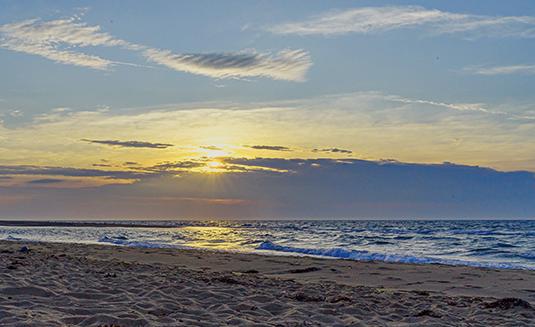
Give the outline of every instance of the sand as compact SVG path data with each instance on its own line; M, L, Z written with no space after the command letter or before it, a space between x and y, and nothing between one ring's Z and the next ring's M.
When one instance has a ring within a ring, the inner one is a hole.
M99 245L82 245L47 243L24 243L0 241L0 326L262 326L535 326L535 271L498 270L453 266L398 264L321 259L317 258L268 256L191 250L130 248ZM29 245L30 252L19 252L23 245Z

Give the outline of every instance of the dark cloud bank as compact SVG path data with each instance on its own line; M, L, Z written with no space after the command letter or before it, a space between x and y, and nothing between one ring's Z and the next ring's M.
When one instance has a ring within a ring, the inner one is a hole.
M339 160L327 159L251 159L227 158L222 161L229 166L238 165L271 168L288 171L283 173L250 169L240 173L208 174L180 172L180 178L170 172L177 168L198 167L199 163L194 161L169 163L147 168L147 173L107 172L96 170L78 170L71 168L41 168L26 166L17 169L0 167L0 176L15 172L45 175L50 174L70 176L107 176L111 178L138 178L138 182L131 185L104 186L99 188L70 190L52 189L45 191L28 189L0 188L0 195L27 195L32 201L0 206L0 217L42 218L145 218L149 219L212 218L391 218L399 219L420 218L535 218L535 177L531 172L502 172L480 167L456 165L448 163L431 165L402 163L393 161L380 162L350 159Z

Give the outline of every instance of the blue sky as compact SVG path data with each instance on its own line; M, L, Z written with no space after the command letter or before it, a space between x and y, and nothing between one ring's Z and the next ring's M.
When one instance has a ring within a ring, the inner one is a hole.
M460 165L487 167L499 171L535 171L535 82L535 6L532 1L188 1L119 2L101 1L3 1L0 5L0 161L0 190L9 206L0 215L19 215L22 207L39 212L44 196L61 201L61 190L80 192L78 202L93 198L103 188L111 188L118 194L145 194L148 174L161 181L163 165L174 163L173 178L187 174L210 179L215 175L241 176L246 181L259 170L288 177L270 180L292 189L292 171L272 171L270 167L230 164L235 159L269 158L275 160L364 160L377 163L389 159L421 165L422 173L429 164L455 163ZM183 193L185 185L164 180L159 185L162 197L198 198ZM456 211L443 211L448 215L490 215L479 203L468 201ZM404 189L399 180L378 169L376 182L382 184L387 175L392 189ZM254 205L243 212L232 207L240 202L228 201L232 214L262 216ZM409 215L436 215L443 203L432 209L406 209ZM347 209L336 212L342 216L374 214L335 203ZM299 207L273 211L279 216L299 216ZM526 205L513 212L535 216L534 207ZM206 189L205 200L226 198L219 190L210 195ZM507 216L507 208L520 205L516 200L495 211ZM527 185L534 185L531 173L518 173ZM392 212L375 207L378 216L388 216ZM396 201L383 190L385 204ZM415 193L415 202L426 193L424 188ZM263 200L278 208L275 198ZM127 203L123 202L125 216L131 213ZM204 202L193 202L192 213ZM206 212L205 216L217 215L216 210ZM90 216L107 216L105 211ZM245 193L236 192L244 202ZM491 196L504 197L499 191Z
M519 104L532 103L535 96L529 87L532 76L519 74L503 76L483 76L463 72L464 68L470 66L503 66L533 63L534 43L528 38L482 36L469 41L465 32L452 35L430 36L431 31L418 28L411 28L368 34L349 33L344 35L325 37L321 36L275 35L263 30L267 27L290 21L299 21L325 12L370 6L395 5L420 5L426 8L466 14L496 16L535 16L535 10L529 1L514 1L515 5L498 1L473 2L457 1L435 1L430 8L426 2L337 1L277 2L270 1L180 2L175 1L112 3L107 1L75 2L33 2L3 1L0 22L9 23L35 18L50 20L68 17L85 12L82 21L90 25L99 25L104 32L128 41L182 53L233 52L245 49L255 49L259 51L275 51L286 48L303 49L310 52L313 65L307 74L307 83L278 82L264 79L253 82L233 81L216 81L206 77L177 72L160 67L146 68L118 66L106 73L75 67L58 68L57 64L42 58L3 50L1 68L5 73L0 81L4 97L14 107L23 106L37 112L43 112L51 107L111 105L119 107L157 105L188 101L225 100L267 101L275 99L301 98L313 95L362 91L380 91L412 97L424 97L447 102L484 102L494 105L514 103ZM139 64L147 64L138 54L116 49L105 48L98 51L114 59Z

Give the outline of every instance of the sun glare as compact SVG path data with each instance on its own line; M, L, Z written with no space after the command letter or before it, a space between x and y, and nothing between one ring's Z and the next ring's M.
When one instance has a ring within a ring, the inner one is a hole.
M216 160L212 160L212 161L207 162L205 166L202 170L205 172L212 173L220 172L224 171L224 164L221 162Z
M204 155L209 158L220 157L228 155L228 152L223 150L215 149L203 149Z
M208 162L207 165L210 168L220 168L224 165L221 162L217 161L210 161L212 162Z

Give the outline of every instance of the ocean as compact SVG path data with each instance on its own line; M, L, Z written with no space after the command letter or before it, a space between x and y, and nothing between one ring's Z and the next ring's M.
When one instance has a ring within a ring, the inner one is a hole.
M52 222L31 224L22 222L22 226L0 226L0 239L7 240L98 244L158 248L190 248L253 253L269 255L305 255L352 260L431 264L462 265L491 268L535 270L535 221L425 221L405 220L391 221L361 220L343 221L337 220L259 221L144 221Z

